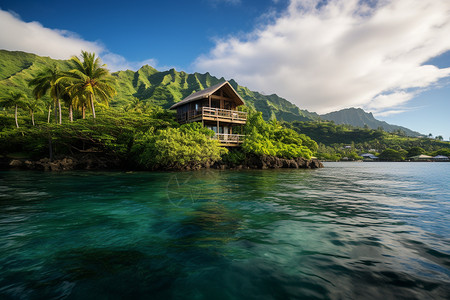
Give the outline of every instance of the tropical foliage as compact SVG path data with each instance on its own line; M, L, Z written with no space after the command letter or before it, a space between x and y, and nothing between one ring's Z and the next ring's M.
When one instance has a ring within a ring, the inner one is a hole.
M73 67L69 72L65 72L64 75L59 78L59 82L67 82L66 92L70 99L77 99L83 108L86 107L86 99L89 103L94 120L96 118L95 105L96 101L107 105L109 101L116 93L114 86L114 80L108 71L95 54L82 51L81 55L82 61L76 56L72 57L70 61Z
M63 123L62 122L62 114L60 98L64 92L64 86L57 81L64 75L57 64L54 64L50 67L46 67L35 77L29 82L29 86L33 87L33 95L36 99L40 99L42 97L49 91L50 95L54 102L55 112L55 121L57 120L57 116L59 111L59 124Z
M291 129L286 128L274 119L268 122L264 121L261 112L250 113L245 129L246 138L242 147L243 151L251 154L276 156L284 158L294 158L299 157L310 158L317 149L318 147L316 143L304 134L300 134Z
M200 123L183 124L180 128L169 128L156 131L152 130L137 135L132 151L139 165L151 169L170 169L197 168L205 164L211 164L220 159L222 155L228 153L227 149L220 147L217 140L211 139L214 135L213 131L203 127Z

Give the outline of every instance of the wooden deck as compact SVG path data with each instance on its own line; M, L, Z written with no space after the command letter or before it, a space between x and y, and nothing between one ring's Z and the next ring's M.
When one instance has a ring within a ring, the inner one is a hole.
M215 108L207 107L202 107L202 110L193 110L182 113L177 115L178 122L182 124L185 123L200 121L216 121L229 123L240 124L245 124L247 119L247 113L245 112Z
M240 146L244 141L244 139L245 135L235 134L216 134L213 138L213 139L218 139L221 146L234 147Z

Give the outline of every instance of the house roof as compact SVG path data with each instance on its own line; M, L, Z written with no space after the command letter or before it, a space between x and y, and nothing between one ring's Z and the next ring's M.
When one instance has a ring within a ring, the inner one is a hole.
M179 102L173 105L170 109L173 109L177 107L196 100L207 98L213 94L218 90L222 88L226 88L232 95L232 99L233 97L236 101L237 100L238 105L243 105L244 101L241 97L234 89L228 81L225 81L197 92L190 95L185 98Z
M362 154L359 156L366 157L373 159L377 159L378 157L370 153L364 153L366 154Z
M422 154L420 155L409 157L412 159L430 159L433 157L426 155Z
M438 156L434 156L433 159L449 159L449 157L442 155L436 155Z

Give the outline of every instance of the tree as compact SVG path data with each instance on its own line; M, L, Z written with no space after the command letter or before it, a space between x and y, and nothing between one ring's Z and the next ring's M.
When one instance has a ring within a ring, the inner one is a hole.
M114 96L117 92L113 86L114 82L112 77L109 72L94 53L89 53L83 50L81 54L82 61L77 57L75 56L70 59L73 68L63 76L60 80L69 82L70 86L66 90L74 96L80 99L84 97L88 99L92 112L94 118L96 118L95 109L95 102L100 101L107 104L110 97Z
M132 148L132 152L135 156L137 161L140 166L151 169L166 169L199 168L202 164L212 163L220 159L222 155L228 153L227 149L219 146L218 140L212 139L214 132L204 127L199 123L185 124L178 128L172 128L162 129L154 132L153 128L144 133L138 134Z
M17 128L19 128L18 119L18 109L19 107L23 107L24 101L26 99L26 95L25 94L20 92L10 91L8 97L1 99L0 104L4 107L14 107L15 109L15 123Z
M441 135L437 136L436 135L436 139L442 141L443 141L443 136Z
M42 98L41 98L44 104L48 109L47 123L50 123L51 109L53 102L54 101L50 98L48 97L44 97Z
M380 152L379 158L380 160L399 161L404 160L404 155L407 154L402 152L404 151L395 151L397 150L386 148L381 154Z
M34 97L39 99L43 96L49 91L50 95L54 102L55 110L55 119L58 124L57 116L59 110L59 124L63 123L62 122L62 116L60 98L63 92L64 88L59 80L63 75L63 73L58 66L55 64L50 67L47 67L42 71L33 79L29 82L29 86L34 86L33 93Z
M425 153L425 150L423 148L419 147L415 146L417 147L413 147L408 150L408 157L410 157L420 155Z
M31 100L24 102L24 103L23 107L29 110L31 117L32 125L35 126L34 113L37 111L42 111L41 105L43 104L43 101L38 98L30 99Z

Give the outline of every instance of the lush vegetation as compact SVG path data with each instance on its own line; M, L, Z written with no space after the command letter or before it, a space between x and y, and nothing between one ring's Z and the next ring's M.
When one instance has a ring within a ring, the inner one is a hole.
M267 155L280 157L289 159L299 157L310 158L314 152L318 149L317 143L305 135L284 127L274 119L271 121L267 122L263 120L261 112L250 113L245 129L246 138L242 147L242 150L246 153L258 155Z
M200 123L192 123L183 125L178 128L172 128L162 129L155 132L153 128L147 131L136 135L132 152L132 156L139 166L152 169L179 169L187 167L195 169L203 165L210 164L221 159L222 155L228 153L227 149L219 146L218 140L211 139L214 135L213 131L203 127Z

